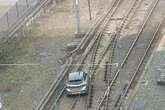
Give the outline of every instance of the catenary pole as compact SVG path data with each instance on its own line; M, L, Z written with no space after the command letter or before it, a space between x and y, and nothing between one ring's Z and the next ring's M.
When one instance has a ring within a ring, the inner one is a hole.
M80 21L79 8L79 0L75 0L75 5L76 19L77 29L76 34L80 34Z
M91 4L90 0L88 0L88 5L89 15L89 19L92 20L91 8Z

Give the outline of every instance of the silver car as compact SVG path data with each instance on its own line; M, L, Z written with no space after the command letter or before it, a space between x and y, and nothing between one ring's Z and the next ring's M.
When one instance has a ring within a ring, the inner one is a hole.
M82 94L87 94L88 90L89 80L89 75L87 73L83 72L79 71L81 72L74 72L69 74L68 77L67 81L66 82L66 89L65 87L66 93L67 95Z

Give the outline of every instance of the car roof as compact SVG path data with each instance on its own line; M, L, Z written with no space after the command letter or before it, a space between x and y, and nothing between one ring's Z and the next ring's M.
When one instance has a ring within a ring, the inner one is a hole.
M80 72L82 71L78 72L75 72L69 73L69 79L82 79L83 75L84 72Z

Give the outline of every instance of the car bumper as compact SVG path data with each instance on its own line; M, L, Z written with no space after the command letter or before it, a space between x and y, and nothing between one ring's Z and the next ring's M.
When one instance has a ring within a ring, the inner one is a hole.
M165 85L165 81L157 81L157 84L160 85Z
M68 95L72 95L85 94L87 93L87 90L83 90L71 91L66 90L66 94Z

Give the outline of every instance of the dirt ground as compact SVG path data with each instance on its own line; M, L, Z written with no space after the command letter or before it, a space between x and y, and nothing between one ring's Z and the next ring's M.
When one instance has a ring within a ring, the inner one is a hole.
M39 103L41 99L47 91L50 85L56 78L61 69L61 65L58 63L58 59L65 55L65 48L66 44L72 41L76 29L74 12L73 9L73 1L69 0L61 0L55 7L51 9L51 11L43 15L36 19L32 25L24 27L18 32L17 37L6 43L1 45L0 49L1 55L0 63L5 64L5 63L20 64L24 64L26 65L6 66L0 66L0 96L2 97L3 109L6 110L33 110ZM81 25L81 31L84 32L88 29L89 25L93 22L96 17L100 15L107 6L105 4L109 0L91 0L92 14L93 20L89 22L87 3L87 1L80 1Z

